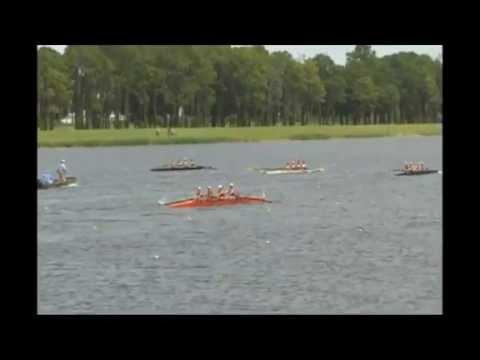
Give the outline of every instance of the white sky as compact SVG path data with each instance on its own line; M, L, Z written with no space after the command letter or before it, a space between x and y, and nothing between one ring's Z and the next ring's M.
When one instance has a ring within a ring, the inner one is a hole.
M303 56L307 58L312 57L320 53L327 54L338 64L345 64L346 60L346 53L352 51L355 45L264 45L270 52L275 51L288 51L296 58ZM373 48L379 57L403 51L412 51L421 54L427 54L434 58L435 58L442 53L442 45L373 45ZM43 46L49 46L62 53L67 45L40 45Z

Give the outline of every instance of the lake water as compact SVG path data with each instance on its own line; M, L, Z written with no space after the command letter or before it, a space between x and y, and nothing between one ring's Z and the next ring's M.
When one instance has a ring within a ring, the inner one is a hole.
M406 177L394 177L391 170L400 167L405 160L423 160L429 168L442 169L442 137L393 137L369 139L342 139L319 141L94 148L38 149L38 172L54 171L59 160L66 159L70 174L79 178L79 186L38 191L38 313L43 314L436 314L442 313L442 174ZM276 203L269 204L202 209L169 209L157 203L190 197L195 187L226 185L232 180L245 195L260 195L264 192ZM326 172L307 175L263 175L247 169L253 167L275 167L297 158L306 160L311 168L324 167ZM218 170L165 173L148 172L150 168L184 157L192 157L198 164L216 166Z

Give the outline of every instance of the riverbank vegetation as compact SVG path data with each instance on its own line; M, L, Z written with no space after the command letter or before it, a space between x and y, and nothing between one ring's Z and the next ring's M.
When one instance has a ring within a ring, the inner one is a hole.
M158 131L151 129L129 129L77 130L65 128L38 132L38 145L44 147L96 146L144 145L153 144L176 144L199 143L230 142L266 141L279 140L306 140L355 137L406 136L411 135L441 135L441 129L439 124L413 124L411 125L369 125L347 126L310 126L237 128L194 128L178 129L175 135L169 137L166 130Z

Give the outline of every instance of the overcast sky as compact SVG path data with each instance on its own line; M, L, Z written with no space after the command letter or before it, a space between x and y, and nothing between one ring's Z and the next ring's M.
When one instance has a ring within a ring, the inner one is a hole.
M346 53L352 51L355 45L264 45L270 52L275 51L288 51L296 58L303 56L307 58L312 57L319 53L328 54L337 64L345 64L346 58ZM427 54L434 58L436 58L442 51L442 45L373 45L373 48L379 57L403 51L412 51L421 54ZM64 51L66 45L43 45L54 48L60 52Z

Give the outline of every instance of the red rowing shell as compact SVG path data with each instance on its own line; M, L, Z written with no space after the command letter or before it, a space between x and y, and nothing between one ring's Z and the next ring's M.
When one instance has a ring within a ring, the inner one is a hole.
M222 206L242 204L249 204L268 203L272 202L262 197L257 197L246 196L242 197L233 198L211 199L189 199L173 202L164 205L173 208L186 208L207 207Z

